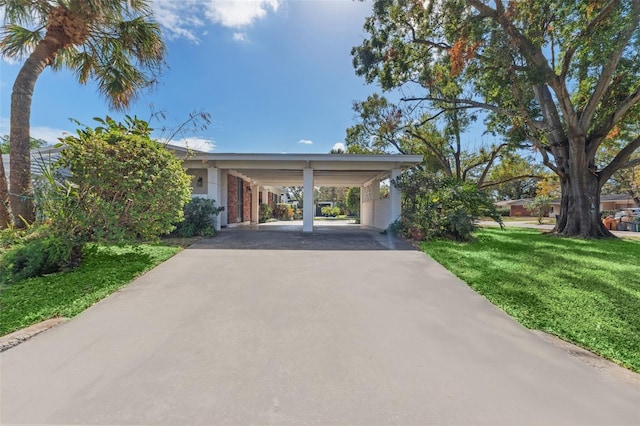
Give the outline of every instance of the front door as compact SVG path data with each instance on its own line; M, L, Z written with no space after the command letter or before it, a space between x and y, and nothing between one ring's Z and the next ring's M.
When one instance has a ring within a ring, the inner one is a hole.
M237 212L237 223L242 223L243 221L243 214L244 196L243 198L244 190L244 183L242 179L240 178L236 178L238 179L237 190L238 190L237 197L237 205L238 209Z

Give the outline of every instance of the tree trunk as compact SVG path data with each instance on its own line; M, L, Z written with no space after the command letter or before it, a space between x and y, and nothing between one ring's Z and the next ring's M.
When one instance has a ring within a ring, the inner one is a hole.
M0 229L5 229L9 227L12 223L11 217L11 213L9 207L9 195L8 188L2 155L0 152Z
M11 100L10 139L10 204L15 226L21 228L34 221L35 217L31 173L30 144L30 113L33 93L36 81L46 66L50 64L61 44L60 39L66 37L61 29L49 29L46 35L37 45L20 70L14 83Z
M597 176L590 171L589 166L577 167L575 166L566 171L566 177L560 177L561 189L561 200L560 217L554 230L558 235L588 238L616 238L603 224L600 213L600 192L601 186Z

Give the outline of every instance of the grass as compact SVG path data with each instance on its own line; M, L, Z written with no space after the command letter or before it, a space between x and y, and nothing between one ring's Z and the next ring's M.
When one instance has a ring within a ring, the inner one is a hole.
M562 238L543 234L533 229L510 228L504 230L487 228L479 231L475 241L468 243L442 241L422 243L423 250L477 291L528 328L542 330L590 350L640 373L640 240L589 240Z
M349 220L354 220L357 218L353 216L341 215L339 215L334 217L330 216L329 217L323 216L315 216L314 219L316 221L322 221Z
M73 317L93 304L127 284L137 277L180 251L180 247L175 246L143 244L135 247L131 246L121 247L101 246L89 251L82 265L74 270L20 281L6 286L0 289L0 336L47 319L58 317Z
M519 222L538 223L537 217L525 216L502 216L502 221L506 223L511 222ZM544 217L543 220L543 224L555 224L555 218ZM482 218L482 220L492 221L494 219L488 218Z

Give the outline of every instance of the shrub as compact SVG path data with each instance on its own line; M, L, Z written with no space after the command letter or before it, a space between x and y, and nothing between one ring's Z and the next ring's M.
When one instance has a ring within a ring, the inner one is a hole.
M543 218L548 216L551 209L551 198L547 196L543 195L539 195L530 202L526 207L534 216L536 216L539 224L542 224Z
M392 182L403 194L403 210L401 218L389 230L408 237L417 236L421 239L432 239L441 238L465 241L472 239L472 233L476 228L476 220L482 217L489 217L502 225L502 221L493 201L487 193L477 188L476 184L447 177L439 177L426 172L421 166L403 174Z
M336 206L336 207L327 206L321 208L321 212L323 216L327 217L332 216L330 217L335 217L339 215L341 212L340 208Z
M96 119L102 125L93 129L88 127L77 132L78 136L69 136L63 139L65 146L57 165L70 172L66 189L70 199L65 203L50 203L47 213L55 224L69 233L82 236L87 240L122 242L139 238L154 239L173 230L175 226L183 217L183 206L190 200L190 179L179 160L161 144L151 139L148 123L128 116L124 124L118 123L108 117L104 120Z
M0 282L5 283L57 272L67 267L75 266L80 258L79 247L71 240L57 235L50 235L31 240L15 246L4 254L0 266Z
M498 214L502 217L509 217L511 214L510 208L508 207L502 207L496 209Z
M350 214L355 216L359 216L360 212L360 187L350 187L347 192L346 199L346 206Z
M184 220L176 224L176 228L172 235L185 238L197 236L202 236L207 237L211 236L215 233L214 224L214 218L224 209L221 207L216 207L214 200L197 197L193 197L184 207Z
M294 213L293 208L290 204L280 203L275 206L274 211L274 216L279 220L286 220L288 221L293 219Z
M265 223L267 220L272 218L273 213L273 209L272 208L269 204L264 204L264 203L260 205L259 210L259 223Z

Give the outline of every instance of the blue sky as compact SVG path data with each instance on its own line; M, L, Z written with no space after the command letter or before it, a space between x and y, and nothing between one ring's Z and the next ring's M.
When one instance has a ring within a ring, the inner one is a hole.
M175 125L196 109L211 113L213 122L206 131L188 135L189 147L217 152L257 152L324 153L344 140L346 128L354 124L353 100L363 100L378 89L355 75L351 62L350 49L361 42L364 36L361 24L370 13L371 3L347 0L260 0L256 1L178 0L154 0L157 19L162 25L168 49L167 64L159 86L153 92L144 92L127 113L146 119L150 114L149 104L166 113L166 122L152 123L154 127ZM74 132L70 117L92 126L92 117L110 115L116 119L123 116L110 110L93 85L80 86L69 71L54 72L47 68L37 81L33 100L31 120L32 136L52 142L65 131ZM21 64L2 61L0 65L0 134L8 134L11 87Z

